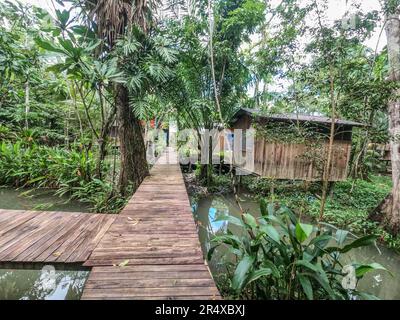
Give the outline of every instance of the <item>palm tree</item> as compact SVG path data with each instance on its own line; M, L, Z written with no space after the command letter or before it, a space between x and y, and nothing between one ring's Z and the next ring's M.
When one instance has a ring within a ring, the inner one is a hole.
M153 1L147 0L76 0L76 5L83 9L84 12L89 20L96 23L99 37L105 40L108 47L101 50L101 55L105 51L111 51L115 46L118 39L134 26L138 27L145 33L147 32L151 23L151 9ZM128 185L131 183L135 191L144 178L149 172L146 157L145 145L139 120L132 111L129 104L129 93L125 84L116 84L115 88L117 107L117 116L120 145L121 159L121 166L119 180L119 189L122 194L126 194Z

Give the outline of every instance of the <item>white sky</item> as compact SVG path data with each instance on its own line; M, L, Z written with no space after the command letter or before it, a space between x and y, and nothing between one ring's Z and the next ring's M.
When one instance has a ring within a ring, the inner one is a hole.
M355 3L361 3L361 9L366 12L373 10L380 10L381 8L378 0L328 0L329 6L327 13L328 19L332 21L342 18L351 5ZM378 52L386 45L386 39L384 31L379 40L380 28L377 29L372 37L366 41L366 45L375 50L378 42ZM49 11L53 15L54 10L53 7L52 0L19 0L22 2L29 3L43 8ZM279 4L283 0L271 0L271 4L275 5ZM59 6L54 2L55 7Z

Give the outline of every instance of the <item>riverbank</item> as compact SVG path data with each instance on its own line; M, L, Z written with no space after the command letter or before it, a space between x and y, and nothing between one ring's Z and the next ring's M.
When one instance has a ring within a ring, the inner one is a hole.
M379 248L371 246L356 249L347 254L346 259L360 263L367 263L376 262L387 268L396 279L400 279L400 255L394 249L399 249L399 240L387 234L375 223L368 220L369 211L377 205L384 198L391 187L389 178L382 176L373 176L370 181L354 181L350 180L338 183L331 191L328 201L325 214L325 222L360 236L375 234L379 234ZM227 234L228 230L235 236L240 235L242 231L237 225L218 218L229 215L240 220L242 214L232 190L229 176L225 175L213 180L212 185L208 187L201 183L196 177L195 173L184 173L185 180L191 199L193 212L198 224L200 241L205 256L213 246L212 240L215 236ZM305 184L301 182L278 182L249 176L242 177L238 197L241 208L255 217L261 217L260 206L260 200L264 199L268 202L280 203L292 209L296 215L301 217L302 223L314 224L318 216L320 201L318 194L319 187L318 183ZM369 292L382 299L400 299L400 288L389 273L376 271L364 277L357 287L366 292ZM233 255L227 251L229 247L223 246L215 250L213 257L209 262L210 267L222 293L227 297L232 293L229 289L232 279L231 268Z
M378 270L366 275L359 283L358 289L373 294L381 299L400 299L400 283L396 280L400 278L400 255L380 244L378 249L374 246L369 246L355 249L348 253L346 257L348 261L367 264L373 262L378 263L383 266L392 273L392 275L385 271ZM199 236L202 247L204 253L208 252L212 246L211 239L217 235L226 234L228 228L235 235L240 234L240 228L226 221L218 221L218 217L229 215L240 219L241 212L232 193L225 195L210 195L203 197L199 200L192 199L193 211L199 227ZM230 295L230 291L227 288L230 282L227 266L231 264L232 255L228 251L228 247L219 247L214 254L211 260L208 262L211 270L218 284L222 294ZM256 217L260 217L261 215L259 203L256 197L247 193L239 194L240 205L243 209ZM304 222L305 223L309 222L307 218Z
M400 253L400 237L392 236L376 223L369 219L369 214L390 192L392 187L390 177L385 176L373 175L369 181L349 179L345 181L335 183L330 192L326 205L324 216L324 222L334 225L339 228L343 228L360 236L370 234L378 234L380 242ZM279 181L251 176L243 176L238 189L243 193L250 193L257 201L264 199L268 201L285 205L290 208L299 216L306 216L315 222L319 216L321 186L318 182L311 183L303 182ZM194 173L185 173L184 175L188 191L193 200L212 195L224 195L232 193L231 181L229 175L216 176L209 188L197 180Z

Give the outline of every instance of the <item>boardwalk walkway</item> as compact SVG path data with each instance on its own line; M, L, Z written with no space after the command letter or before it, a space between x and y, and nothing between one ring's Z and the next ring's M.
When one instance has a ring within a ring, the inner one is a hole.
M208 269L204 262L199 240L183 178L175 151L168 147L152 169L150 174L140 186L124 210L118 215L79 213L0 210L0 263L79 263L93 268L84 288L82 299L220 299L219 293Z
M145 179L125 208L118 216L84 265L93 267L83 293L83 299L219 299L219 293L208 269L204 262L200 244L182 174L177 160L177 156L173 149L168 148L153 167L150 176Z

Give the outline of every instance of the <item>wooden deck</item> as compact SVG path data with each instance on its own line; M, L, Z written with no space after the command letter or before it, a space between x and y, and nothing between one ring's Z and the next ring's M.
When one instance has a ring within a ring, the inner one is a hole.
M183 178L174 150L169 147L153 167L150 174L138 189L124 210L118 215L58 212L24 211L0 210L0 263L79 263L89 267L93 267L84 288L82 299L220 299L219 294L204 259Z
M177 159L177 154L169 147L151 170L150 176L145 179L125 208L118 216L94 250L84 265L93 267L85 286L82 299L219 299L220 297L211 275L204 261L199 240L183 178Z
M4 263L8 262L55 263L82 263L86 261L107 230L115 220L116 216L112 215L81 213L58 212L22 211L14 210L0 210L0 262Z

